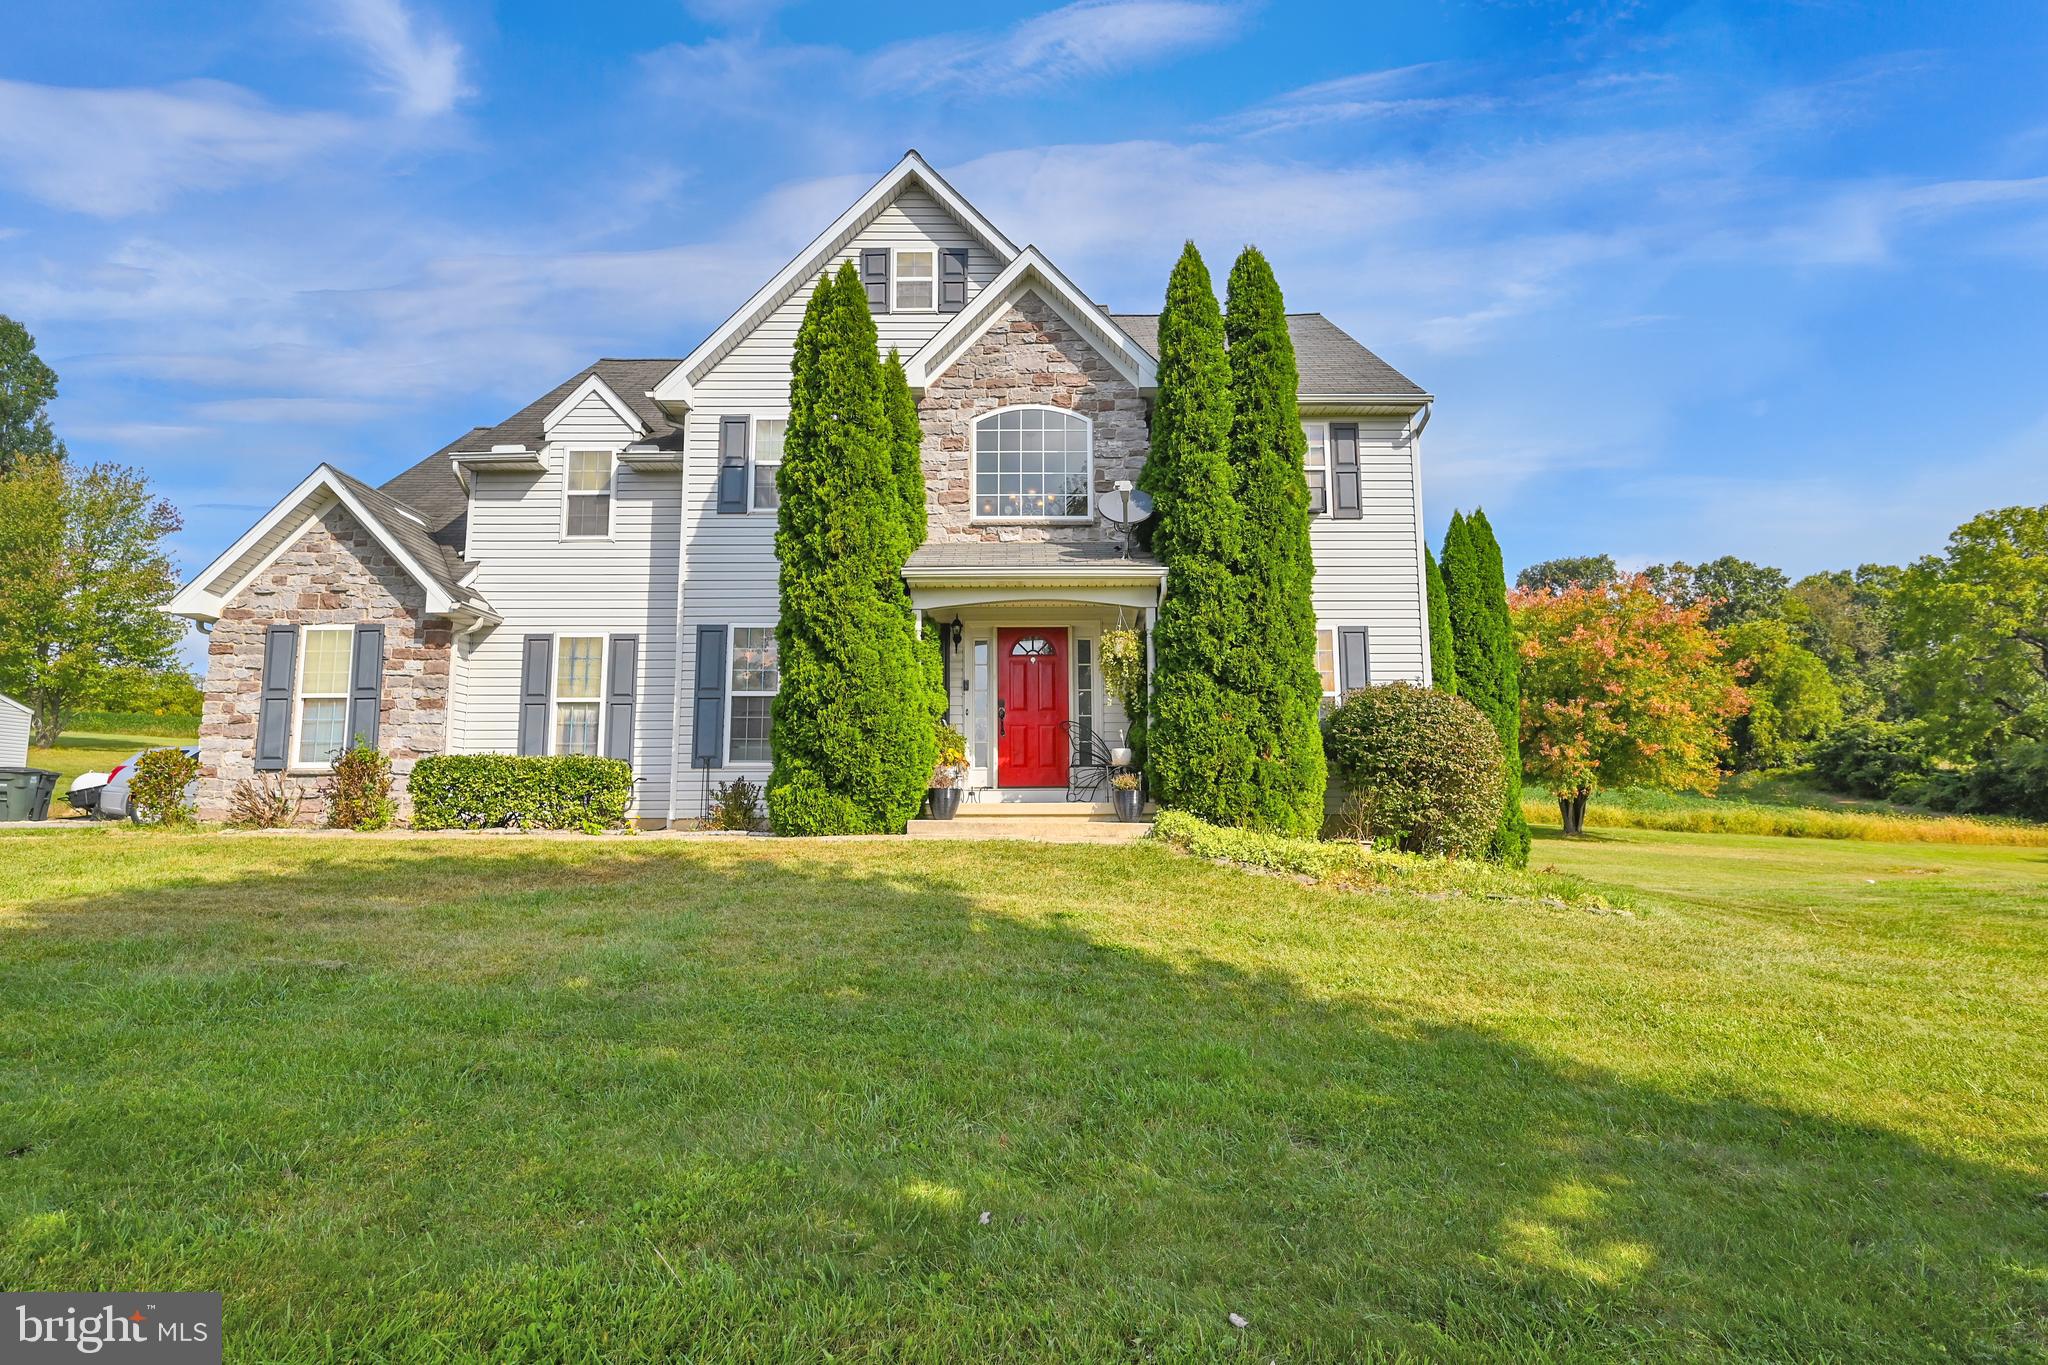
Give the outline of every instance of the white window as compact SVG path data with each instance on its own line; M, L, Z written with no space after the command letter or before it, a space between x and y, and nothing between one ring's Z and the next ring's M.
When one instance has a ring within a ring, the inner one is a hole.
M931 249L898 250L895 255L893 312L933 311L936 306L936 251Z
M993 772L993 756L990 737L990 719L995 703L992 688L992 642L984 637L972 642L972 677L971 681L973 708L972 765L987 772Z
M600 753L605 637L562 636L557 639L554 701L553 752L560 755L596 755Z
M613 455L606 451L570 451L566 459L565 486L564 536L583 538L603 538L610 536L610 516L612 500Z
M1327 512L1328 446L1326 423L1302 423L1307 442L1304 463L1309 495L1309 510L1311 515L1321 515Z
M301 629L298 688L297 747L293 767L326 768L349 746L350 736L346 733L349 685L354 627L342 626L308 626Z
M1075 676L1075 704L1074 711L1077 743L1085 747L1092 743L1094 731L1094 701L1095 695L1094 640L1077 636L1073 641Z
M1319 629L1316 633L1316 664L1320 678L1322 695L1321 710L1326 717L1339 703L1339 685L1335 638L1335 631L1328 629Z
M773 699L779 688L779 663L775 628L768 626L734 627L731 653L729 763L767 763L772 761L771 727Z
M978 419L974 429L975 520L1086 520L1091 516L1092 427L1086 418L1055 408L1024 407L1003 409Z
M751 509L757 511L775 510L780 505L777 477L782 460L787 426L786 418L759 418L754 423L753 462L751 477Z

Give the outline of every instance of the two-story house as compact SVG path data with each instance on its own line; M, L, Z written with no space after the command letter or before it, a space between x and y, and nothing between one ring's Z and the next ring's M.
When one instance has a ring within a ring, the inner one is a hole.
M1105 626L1150 624L1166 572L1102 517L1102 496L1137 477L1147 454L1157 317L1102 309L1034 246L1017 246L912 152L684 358L599 360L494 427L478 427L377 488L323 464L182 590L171 607L211 632L202 729L201 814L220 819L233 785L257 772L277 772L315 792L336 751L360 734L390 754L401 779L419 756L440 752L595 753L630 760L641 823L695 818L719 781L767 777L777 668L776 468L781 454L794 337L812 284L850 259L865 280L882 347L901 351L920 410L931 531L904 572L923 629L942 632L954 721L967 737L978 800L1064 796L1075 737L1120 741L1124 719L1101 686L1096 645ZM1432 397L1317 313L1289 317L1300 370L1321 669L1328 694L1376 680L1429 681L1418 445Z

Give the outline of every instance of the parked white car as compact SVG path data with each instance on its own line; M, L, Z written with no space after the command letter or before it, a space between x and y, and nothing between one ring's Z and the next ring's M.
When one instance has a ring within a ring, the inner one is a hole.
M96 813L101 819L135 818L130 806L130 787L136 763L150 750L138 751L113 769L100 789ZM196 779L185 788L184 799L188 802L196 801L197 783ZM186 755L196 758L200 752L197 746L179 746Z

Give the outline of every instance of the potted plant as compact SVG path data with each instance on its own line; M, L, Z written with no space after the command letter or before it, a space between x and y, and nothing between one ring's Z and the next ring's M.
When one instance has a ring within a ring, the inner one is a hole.
M957 730L942 724L938 728L938 753L927 797L929 818L950 821L956 813L968 767L965 738Z
M1126 770L1114 773L1110 780L1116 817L1122 822L1135 822L1140 819L1142 808L1142 778L1138 772Z

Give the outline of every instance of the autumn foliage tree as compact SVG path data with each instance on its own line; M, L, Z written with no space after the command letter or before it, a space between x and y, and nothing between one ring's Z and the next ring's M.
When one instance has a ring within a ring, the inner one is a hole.
M1573 587L1560 592L1518 591L1509 598L1522 673L1521 741L1525 770L1556 793L1565 834L1582 833L1586 802L1601 788L1649 787L1710 793L1716 788L1731 723L1748 704L1719 638L1706 624L1710 605L1674 606L1640 576L1601 588Z

